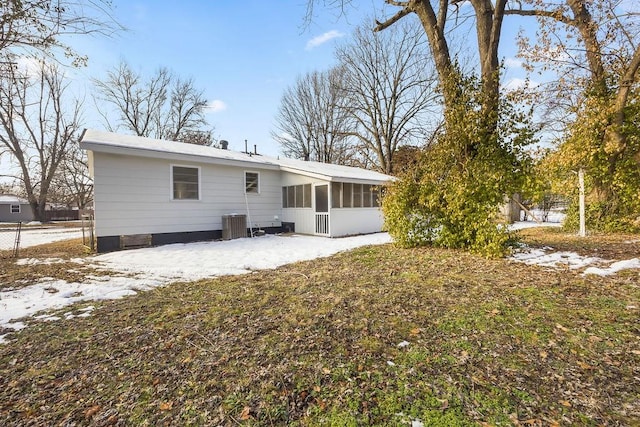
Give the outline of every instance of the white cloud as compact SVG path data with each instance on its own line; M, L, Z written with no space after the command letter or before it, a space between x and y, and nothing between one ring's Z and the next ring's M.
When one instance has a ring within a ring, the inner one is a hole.
M315 37L308 41L306 45L305 50L310 50L323 44L335 38L343 37L345 34L340 32L337 30L332 30L320 35Z
M512 78L503 85L503 89L509 92L527 88L533 88L538 87L540 83L534 81L517 78Z
M522 66L522 62L520 59L514 58L507 58L504 60L504 64L506 68L521 68Z
M220 112L226 110L227 106L225 102L221 100L214 100L210 102L209 102L206 108L209 112L214 113Z
M34 77L40 75L42 68L42 60L37 58L29 57L19 57L16 62L16 67L19 73L24 75L28 77Z

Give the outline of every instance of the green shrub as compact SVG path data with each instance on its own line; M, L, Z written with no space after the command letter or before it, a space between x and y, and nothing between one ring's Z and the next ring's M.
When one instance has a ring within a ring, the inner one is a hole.
M530 169L530 161L522 148L533 141L533 132L527 121L527 115L517 111L507 102L501 101L497 119L488 118L482 102L478 79L471 78L459 80L461 96L459 102L445 113L445 129L434 145L424 151L419 162L389 187L382 201L386 227L396 243L403 246L431 245L450 248L463 248L488 256L497 256L505 253L510 236L505 227L499 224L497 216L499 206L503 203L505 196L513 194L522 186L524 174Z

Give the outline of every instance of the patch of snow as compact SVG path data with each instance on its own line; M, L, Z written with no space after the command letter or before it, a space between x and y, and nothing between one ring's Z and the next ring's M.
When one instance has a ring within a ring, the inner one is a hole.
M403 341L399 343L398 342L397 347L402 348L409 346L411 344L407 341Z
M518 222L514 222L513 224L509 224L508 229L512 231L521 230L521 229L537 227L561 227L561 224L557 222L544 222L538 223L534 221L520 221Z
M108 253L91 258L95 265L112 271L141 274L163 281L173 281L178 280L191 281L216 276L248 273L255 270L272 269L285 264L324 257L361 246L382 244L392 242L387 232L374 234L332 239L321 237L296 235L288 236L267 235L259 237L220 241L168 245L157 247Z
M68 262L59 258L36 259L38 258L21 258L16 261L16 265L32 265L41 264L48 265L62 263Z
M54 228L34 229L22 229L20 235L20 248L24 248L64 240L80 238L82 237L82 228L68 228L52 227ZM15 229L8 232L2 232L9 234L13 238L6 238L0 239L0 250L13 249L14 243Z
M605 268L593 267L588 267L583 273L583 275L588 275L590 274L602 276L606 276L617 273L619 271L627 269L640 269L640 258L632 258L634 259L625 260L612 263L609 267Z
M526 248L526 249L514 253L509 259L517 262L521 262L530 265L536 265L550 267L567 267L571 269L579 269L594 264L606 263L607 261L598 257L588 257L582 256L574 252L564 251L547 253L545 249Z
M82 283L72 283L48 277L40 278L37 283L18 289L6 289L0 292L0 327L10 327L12 320L32 316L40 312L58 309L82 301L95 301L121 298L177 281L191 281L223 275L244 274L257 270L275 268L285 264L322 257L363 246L390 243L391 239L387 232L367 235L333 239L321 237L293 235L289 236L266 235L262 237L171 245L109 253L77 260L85 265L109 271L108 275L100 276L88 275ZM53 263L52 259L40 261L30 259L22 262L29 266L40 262ZM88 316L92 312L87 308L84 313L78 315L68 314L67 318ZM44 314L38 320L54 320L52 316ZM37 231L52 236L43 229Z

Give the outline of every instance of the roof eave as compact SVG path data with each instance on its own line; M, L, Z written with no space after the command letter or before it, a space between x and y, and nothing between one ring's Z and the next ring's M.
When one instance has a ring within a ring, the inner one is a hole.
M80 147L85 150L101 153L124 155L180 161L185 161L197 163L203 163L259 169L278 170L280 165L260 162L221 158L210 156L206 156L195 154L168 152L168 151L145 148L126 147L105 143L91 141L81 140Z

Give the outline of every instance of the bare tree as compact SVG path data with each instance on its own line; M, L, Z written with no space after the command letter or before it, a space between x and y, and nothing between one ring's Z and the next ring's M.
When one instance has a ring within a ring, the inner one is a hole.
M61 36L84 34L111 35L122 28L111 15L111 0L86 0L82 2L62 0L3 0L0 4L0 56L3 61L13 61L16 56L27 54L50 55L53 48L61 48L65 57L71 58L74 65L81 65L86 63L87 57L75 52L72 48L60 40Z
M437 94L437 78L432 71L433 67L427 51L423 31L406 21L382 33L374 33L362 26L355 30L352 41L339 47L335 52L343 70L342 83L347 100L347 109L358 125L352 134L366 150L361 150L364 156L372 156L369 163L379 171L390 174L394 172L394 155L401 144L418 145L425 137L429 117L439 113L440 98Z
M203 91L196 88L193 79L185 80L175 76L166 68L160 68L148 79L137 73L125 62L121 62L117 67L109 71L105 80L94 79L94 83L100 93L97 99L111 105L116 110L113 114L116 118L103 108L98 108L108 128L113 131L125 129L139 136L188 142L193 142L209 145L213 142L205 115L207 104Z
M41 61L39 74L31 76L13 68L10 77L0 80L0 125L0 154L9 153L21 172L14 177L22 182L28 200L34 213L36 220L44 220L44 212L52 181L65 157L69 147L77 138L80 125L80 113L81 103L77 100L69 99L66 93L67 84L64 83L64 75L57 66Z
M621 130L625 121L625 108L628 104L633 86L639 82L640 56L640 10L637 5L628 3L626 7L636 8L625 10L621 0L567 0L557 3L548 3L526 0L519 4L524 7L508 10L506 14L537 17L539 27L535 43L523 36L520 39L520 54L532 69L535 65L554 70L560 78L555 82L553 94L557 98L560 92L565 99L570 93L575 103L567 106L575 110L576 104L591 95L611 97L614 109L611 126L607 129L607 137L611 138L614 144L622 148L626 144Z
M328 163L337 163L342 164L349 163L350 154L348 149L347 140L352 128L352 122L345 104L346 99L341 82L343 71L337 67L323 72L315 71L298 78L294 87L289 87L282 98L280 107L276 117L277 130L272 133L272 137L282 145L284 155L291 157Z
M63 159L54 177L51 193L50 201L55 201L67 205L68 207L75 206L82 210L87 208L93 203L93 180L89 173L88 161L86 152L80 148L78 144L74 142L67 149L67 154Z
M482 134L481 141L491 141L491 135L495 134L498 124L498 117L500 86L500 65L498 52L507 0L384 0L383 3L393 8L397 11L389 17L375 21L374 31L378 32L387 29L409 15L417 16L427 37L430 52L438 75L445 113L455 107L462 89L462 81L458 64L451 51L450 46L456 29L464 23L471 23L475 31L477 47L474 52L477 54L483 93L481 98L484 122L479 130ZM320 2L343 11L346 5L353 3L353 0L308 0L307 14L313 13L313 4ZM471 4L471 10L462 6L467 2ZM312 16L308 15L306 19L311 20Z

